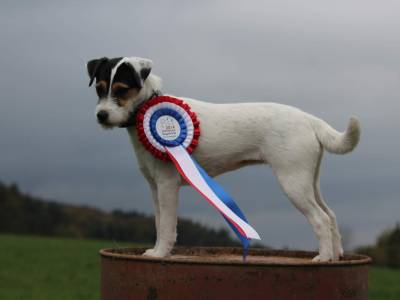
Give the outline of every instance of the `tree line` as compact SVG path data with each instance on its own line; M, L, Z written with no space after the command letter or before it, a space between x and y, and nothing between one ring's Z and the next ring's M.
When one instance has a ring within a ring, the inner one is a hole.
M400 223L397 223L395 227L387 230L380 234L377 239L375 245L366 246L358 248L356 251L367 255L373 258L373 263L376 265L385 266L395 268L400 268Z
M156 234L155 232L154 217L133 211L129 212L115 210L109 213L92 207L66 204L53 201L47 201L21 192L16 184L6 185L0 181L0 233L25 234L82 238L101 239L149 244L154 243ZM181 218L178 221L178 235L177 244L188 246L239 246L238 242L231 238L228 231L224 229L213 229L187 219Z

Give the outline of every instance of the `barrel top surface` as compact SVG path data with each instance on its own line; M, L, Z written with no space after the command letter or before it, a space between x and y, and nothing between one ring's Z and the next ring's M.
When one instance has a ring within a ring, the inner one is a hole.
M171 256L164 258L156 258L143 256L144 248L125 248L113 249L109 248L100 250L100 254L103 259L124 260L139 262L177 264L200 264L250 266L285 266L289 267L304 266L316 267L317 266L333 267L356 266L367 265L371 263L371 259L367 256L351 253L347 253L339 261L331 262L312 262L312 258L317 254L316 252L302 251L277 250L255 249L250 249L246 261L243 261L242 252L242 248L215 247L211 248L207 247L177 247L173 252Z

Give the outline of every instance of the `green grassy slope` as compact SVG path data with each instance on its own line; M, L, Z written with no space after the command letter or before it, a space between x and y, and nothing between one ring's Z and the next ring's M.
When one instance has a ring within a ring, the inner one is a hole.
M0 299L4 300L25 299L41 300L54 299L99 299L99 256L97 251L101 248L126 246L135 246L131 244L114 244L113 242L54 238L10 235L0 235ZM400 269L394 270L380 268L372 268L370 275L370 300L383 300L400 299Z
M381 268L373 267L370 273L370 281L369 283L370 287L370 291L369 295L371 300L379 299L386 300L400 300L400 269L393 269Z
M4 300L13 299L38 299L42 300L53 299L99 299L99 262L98 249L116 246L113 242L56 238L9 235L0 235L0 299ZM117 246L131 246L127 244L120 244Z

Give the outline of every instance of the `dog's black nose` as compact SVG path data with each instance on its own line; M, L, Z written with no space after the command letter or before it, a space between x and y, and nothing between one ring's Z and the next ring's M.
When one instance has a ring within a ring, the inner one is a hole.
M97 118L99 122L103 123L107 121L108 117L108 112L103 110L99 111L97 114Z

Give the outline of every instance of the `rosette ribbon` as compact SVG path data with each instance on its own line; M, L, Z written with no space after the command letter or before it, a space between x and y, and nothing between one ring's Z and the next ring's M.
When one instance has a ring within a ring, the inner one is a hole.
M245 216L229 194L213 179L209 176L206 172L195 160L191 155L198 144L200 133L200 124L195 113L191 111L189 105L181 100L167 96L157 96L144 103L136 115L136 126L139 139L146 149L152 153L155 157L165 161L172 161L180 174L191 186L221 214L238 237L243 245L243 256L244 260L246 257L250 239L260 239L260 237L253 227L249 224Z

